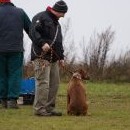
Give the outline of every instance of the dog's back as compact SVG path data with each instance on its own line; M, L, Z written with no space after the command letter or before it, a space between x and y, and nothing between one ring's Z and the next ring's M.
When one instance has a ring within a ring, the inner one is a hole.
M80 73L76 72L77 73L74 73L69 83L67 94L67 113L70 115L86 115L87 113L88 106L86 102L86 93L84 85L83 86L82 75Z

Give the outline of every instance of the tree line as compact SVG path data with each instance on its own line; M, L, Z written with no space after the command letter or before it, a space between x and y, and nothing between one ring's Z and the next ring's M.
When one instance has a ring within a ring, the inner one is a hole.
M70 30L71 29L70 20L69 18L66 23L62 25L63 27L63 41L65 52L64 51L66 66L64 70L61 70L61 77L64 81L71 77L71 73L69 72L72 72L81 67L87 71L89 73L91 82L92 81L100 81L119 82L130 82L130 50L126 50L125 54L120 54L117 58L114 54L110 56L111 48L112 44L114 43L115 33L116 32L112 31L111 27L109 27L104 31L100 33L94 33L87 44L84 39L84 37L81 43L80 41L80 48L76 49L75 43ZM27 63L29 64L24 65L24 78L26 78L34 76L33 67L33 66L31 62Z

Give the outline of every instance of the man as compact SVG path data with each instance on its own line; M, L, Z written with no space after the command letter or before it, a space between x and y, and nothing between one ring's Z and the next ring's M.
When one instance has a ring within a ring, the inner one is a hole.
M39 13L33 18L30 32L31 38L33 42L32 47L31 58L34 62L35 75L36 83L36 87L34 103L34 111L35 115L46 116L60 116L63 114L55 111L55 104L56 96L59 85L59 62L62 67L64 66L64 60L62 40L61 27L58 21L60 17L64 17L65 13L67 12L68 8L65 2L61 0L57 2L56 2L52 8L50 7L47 8L46 11Z
M10 0L0 0L0 97L1 103L3 108L18 108L17 101L17 100L19 97L19 93L21 85L22 76L23 56L23 30L25 30L28 35L29 33L29 29L31 22L27 15L26 14L22 9L15 7L13 3L12 4Z

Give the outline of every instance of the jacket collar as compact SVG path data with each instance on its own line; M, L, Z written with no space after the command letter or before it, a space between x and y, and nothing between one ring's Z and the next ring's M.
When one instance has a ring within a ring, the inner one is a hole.
M49 15L54 21L54 22L58 23L58 19L59 20L56 15L55 15L50 11L51 9L51 7L47 7L47 9L46 10Z
M0 3L0 6L4 6L9 5L14 6L14 4L10 2L5 2L7 3Z

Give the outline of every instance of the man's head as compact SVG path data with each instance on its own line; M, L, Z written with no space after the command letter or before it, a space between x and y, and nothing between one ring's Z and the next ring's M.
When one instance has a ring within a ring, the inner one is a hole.
M0 0L0 3L12 2L10 0Z
M54 13L58 18L63 17L64 17L65 13L68 11L68 7L66 3L62 0L59 1L58 1L53 5L52 9L54 12Z

